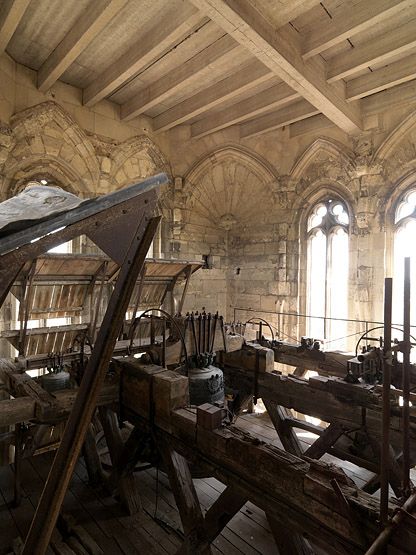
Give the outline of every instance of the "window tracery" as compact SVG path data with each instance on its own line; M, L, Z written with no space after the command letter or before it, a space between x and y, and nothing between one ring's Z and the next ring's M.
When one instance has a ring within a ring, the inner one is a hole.
M316 204L309 216L307 223L307 311L309 316L307 324L307 334L314 338L330 342L332 349L342 349L346 347L344 338L347 330L347 323L342 320L348 317L348 256L349 214L345 203L335 198L329 198Z

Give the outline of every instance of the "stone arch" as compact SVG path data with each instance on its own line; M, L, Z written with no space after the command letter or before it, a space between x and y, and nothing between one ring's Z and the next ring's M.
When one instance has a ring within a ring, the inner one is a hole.
M64 186L86 196L92 196L96 191L100 171L94 148L89 138L79 126L60 105L52 101L47 101L17 113L11 119L10 125L14 143L9 153L5 166L4 192L17 187L22 176L46 171L51 175L59 178Z
M346 170L349 172L353 170L353 158L351 153L347 151L345 146L333 140L325 138L318 138L300 155L294 164L290 172L291 178L295 181L308 178L312 182L322 175L334 180L338 181L340 174Z
M387 184L395 184L399 182L406 176L410 175L416 171L416 111L411 111L400 124L399 123L383 142L374 154L373 163L377 163L382 164L386 175L388 177ZM385 194L389 194L388 190Z
M382 143L374 154L374 160L387 160L400 145L409 133L416 132L416 111L412 111L402 122L401 121Z
M267 199L267 204L270 204L278 178L268 163L249 150L236 145L228 145L213 151L197 161L190 169L184 177L184 186L182 192L182 201L186 208L189 217L191 208L199 213L204 219L220 225L225 231L229 231L236 223L246 221L253 209L253 203L245 200L251 191L255 190L257 198L260 203L260 197Z
M87 190L79 188L79 184L82 183L82 179L70 165L62 160L47 156L40 157L33 157L23 160L14 166L9 167L9 174L14 176L6 180L6 186L4 190L4 195L10 197L15 195L22 191L29 181L40 181L40 179L46 179L49 185L54 185L59 186L72 193L81 196L88 193Z
M111 168L109 172L109 177L111 181L118 188L131 184L138 180L142 179L159 172L164 172L171 176L171 170L168 161L161 151L151 139L145 135L141 135L129 139L118 144L114 149L111 155Z

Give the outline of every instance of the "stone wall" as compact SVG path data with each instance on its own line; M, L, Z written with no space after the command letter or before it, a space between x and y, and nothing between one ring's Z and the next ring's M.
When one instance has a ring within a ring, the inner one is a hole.
M255 138L240 140L237 126L213 134L198 140L191 140L189 126L179 126L166 133L153 136L147 118L138 118L127 125L119 120L119 106L104 100L91 109L82 106L81 91L60 82L46 95L36 90L35 73L2 56L0 60L0 78L5 85L0 91L0 197L4 199L16 193L31 179L43 177L84 197L99 195L119 188L159 171L167 171L173 179L160 204L164 216L158 251L168 258L199 259L206 255L209 268L200 271L192 279L185 310L218 310L230 318L246 320L257 312L291 337L304 332L303 320L298 327L297 317L279 318L277 312L303 313L306 309L306 217L311 207L327 195L337 195L347 203L351 217L349 288L349 318L377 320L382 318L383 277L392 273L391 250L394 208L401 194L416 182L416 111L411 102L366 119L364 132L358 137L349 137L333 126L293 135L288 127Z

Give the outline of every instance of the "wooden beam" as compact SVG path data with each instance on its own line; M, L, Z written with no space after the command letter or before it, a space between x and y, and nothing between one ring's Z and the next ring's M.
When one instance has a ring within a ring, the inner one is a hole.
M197 54L156 81L152 83L138 94L121 106L121 117L125 120L129 120L143 113L147 110L161 102L177 91L186 86L189 81L196 78L199 73L205 70L207 66L224 57L229 55L238 45L230 36L225 35Z
M330 121L327 117L321 114L319 114L305 120L301 120L297 122L291 123L289 129L290 137L293 138L313 131L325 129L329 128L334 127L334 123Z
M159 442L158 448L162 456L169 480L179 512L185 534L184 545L181 552L188 555L196 553L203 555L211 554L209 543L205 540L204 521L201 508L192 479L187 461L182 455L177 452L166 442Z
M197 27L206 24L207 20L192 7L185 4L179 13L177 7L166 12L163 21L158 20L141 38L130 47L128 51L113 63L87 87L83 90L83 103L88 106L92 106L105 97L109 95L135 75L143 70L152 62L164 54L178 42L184 38Z
M314 442L305 452L304 455L313 458L320 459L335 443L339 438L343 435L344 431L343 427L336 423L331 423L325 430Z
M31 0L3 0L0 12L0 55L6 50L7 46L23 16Z
M230 34L237 41L244 46L266 66L308 101L346 132L351 133L356 133L360 131L362 123L358 104L348 104L345 100L345 94L342 87L333 88L326 82L325 69L322 61L317 59L309 60L307 64L302 58L299 37L295 30L289 25L277 30L248 0L190 0L193 4Z
M285 450L299 457L303 456L303 449L294 429L288 425L288 419L292 417L290 410L285 407L281 406L274 402L269 400L263 399L263 402L267 410L269 416L277 432Z
M205 538L211 543L220 534L223 529L234 516L243 506L248 501L247 497L241 495L230 486L228 486L211 506L206 513L204 521L205 529Z
M165 131L217 106L223 102L229 100L253 87L269 80L272 76L269 69L262 64L255 60L233 74L190 97L159 115L153 118L153 131L158 132Z
M107 25L120 11L126 4L128 0L94 0L88 7L88 9L82 12L79 18L60 43L45 61L39 70L38 75L38 87L40 91L44 92L48 90L59 78L85 49Z
M43 555L48 545L74 468L95 409L100 389L104 380L120 328L124 319L130 297L144 262L149 247L161 218L152 218L148 220L150 213L149 209L144 209L138 214L139 226L135 233L130 233L130 246L110 300L99 334L82 380L74 406L69 418L58 450L55 457L22 551L22 555Z
M277 546L279 555L316 555L316 552L312 549L310 545L303 537L300 533L289 529L276 519L269 514L266 514L269 525Z
M328 82L332 83L349 76L370 66L377 64L386 63L394 57L405 54L416 47L415 22L412 20L405 24L390 31L385 33L382 37L377 37L349 51L337 55L328 61L328 70L327 74Z
M285 83L279 83L247 99L243 100L224 110L211 116L209 115L191 125L191 134L192 138L202 137L206 135L259 115L274 108L278 108L299 98L299 93L295 92Z
M305 100L300 100L278 111L266 114L252 121L247 122L240 125L240 137L245 138L254 136L276 129L283 127L289 124L309 117L317 114L320 112L315 107Z
M347 101L356 100L387 89L414 79L416 78L416 57L412 54L404 58L387 66L353 79L346 84Z
M347 3L338 10L334 18L325 21L325 25L317 24L305 38L302 50L304 59L307 59L338 44L355 35L371 28L379 23L387 20L401 11L413 6L416 4L415 0L361 0L354 4L353 8Z
M100 419L103 429L112 465L116 469L123 452L123 441L116 412L105 406L101 406L98 410ZM134 474L130 472L125 474L120 475L117 482L118 490L120 496L123 504L130 515L136 514L141 508L141 501Z

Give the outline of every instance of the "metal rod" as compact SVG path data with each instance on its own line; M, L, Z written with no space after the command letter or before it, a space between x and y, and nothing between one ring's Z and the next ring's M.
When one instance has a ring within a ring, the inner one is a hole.
M201 344L202 338L202 314L199 314L198 319L198 354L199 356L202 352L202 342Z
M202 315L202 352L205 352L206 338L206 316L205 311Z
M390 445L390 397L391 375L391 338L392 304L392 278L386 278L385 283L384 306L384 334L383 357L383 388L382 435L382 444L380 466L380 480L381 484L380 503L380 521L382 525L386 525L388 520L389 477Z
M218 310L214 316L213 330L210 348L210 352L214 352L214 348L215 338L216 328L218 317Z
M191 323L192 331L195 347L195 352L197 356L199 356L199 352L198 343L196 335L195 322L194 314L192 312L190 319L191 317Z
M206 352L210 352L211 334L211 313L208 313L207 324L207 335L206 348Z
M166 319L163 318L162 321L162 359L161 364L164 369L166 366Z
M407 515L407 514L412 512L416 506L416 494L414 494L409 497L401 508L399 508L391 520L388 524L376 539L364 555L373 555L385 553L385 549L393 533L402 522Z
M383 325L385 322L375 321L370 321L353 319L329 317L318 316L314 316L306 314L299 313L285 312L277 312L269 310L265 310L249 308L235 307L233 308L234 314L234 320L238 320L236 315L237 311L244 312L271 314L275 316L293 316L299 318L327 319L333 321L352 322L365 324L367 322L372 324ZM392 326L400 326L403 324L397 323L392 323ZM416 328L416 324L411 326L411 328Z
M404 261L404 289L403 336L403 383L402 387L403 393L403 409L402 413L403 437L403 456L402 460L403 468L403 493L407 496L410 492L410 413L410 352L411 348L410 343L410 286L410 258L406 257Z

